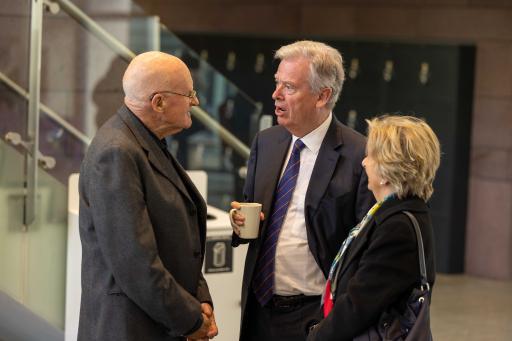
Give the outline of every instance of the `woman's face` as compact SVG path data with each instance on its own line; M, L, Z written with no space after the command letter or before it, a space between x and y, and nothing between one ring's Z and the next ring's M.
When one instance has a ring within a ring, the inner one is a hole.
M381 186L380 183L382 179L378 174L377 168L377 164L373 158L369 154L362 160L362 165L366 172L368 179L368 188L374 195L377 199L378 192Z

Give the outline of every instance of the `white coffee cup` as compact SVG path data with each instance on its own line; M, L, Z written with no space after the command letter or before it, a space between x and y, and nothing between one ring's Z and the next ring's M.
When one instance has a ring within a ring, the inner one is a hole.
M244 239L254 239L258 237L260 220L260 213L263 206L259 203L240 203L240 209L231 209L229 213L230 219L232 225L236 225L233 220L233 214L236 212L244 216L245 220L244 225L238 226L240 230L240 237Z

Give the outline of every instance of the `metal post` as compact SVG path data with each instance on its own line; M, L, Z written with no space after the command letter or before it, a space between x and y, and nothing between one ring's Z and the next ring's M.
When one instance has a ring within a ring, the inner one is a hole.
M38 162L37 157L39 149L39 114L41 63L42 20L43 14L43 0L32 0L31 9L30 46L29 69L29 95L28 106L27 129L27 136L28 146L31 152L25 154L26 188L24 211L24 225L26 229L34 222L35 218L36 199L38 174Z

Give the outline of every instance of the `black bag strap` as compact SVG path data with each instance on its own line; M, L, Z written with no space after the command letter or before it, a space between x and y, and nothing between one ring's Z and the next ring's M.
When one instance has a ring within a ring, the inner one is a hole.
M414 226L417 242L418 247L419 263L421 279L421 286L424 291L424 289L428 290L430 289L427 278L425 256L423 242L421 233L418 222L414 215L408 211L403 211L404 214L408 216Z

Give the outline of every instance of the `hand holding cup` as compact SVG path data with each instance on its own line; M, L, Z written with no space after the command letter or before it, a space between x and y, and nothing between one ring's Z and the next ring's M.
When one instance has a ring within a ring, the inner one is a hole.
M232 227L235 234L244 239L254 239L258 237L260 221L264 220L264 215L261 211L262 205L258 203L241 203L234 201L231 204L232 209L230 210L229 214Z

